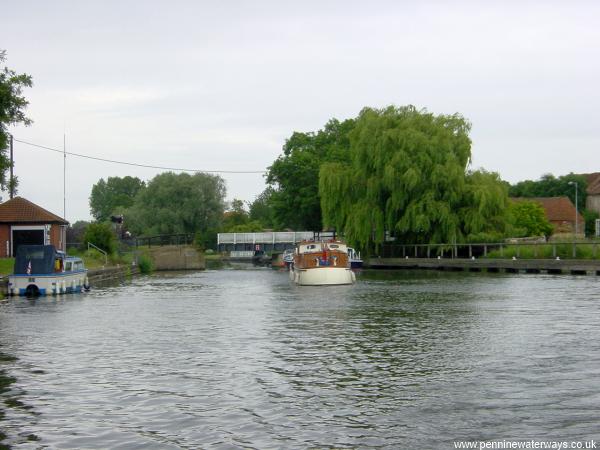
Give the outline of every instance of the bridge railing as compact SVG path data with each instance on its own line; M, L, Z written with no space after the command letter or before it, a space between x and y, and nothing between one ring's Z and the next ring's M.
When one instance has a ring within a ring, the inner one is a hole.
M314 232L310 231L300 231L296 232L266 232L244 233L218 233L218 245L225 244L269 244L290 243L294 243L315 238L314 237Z

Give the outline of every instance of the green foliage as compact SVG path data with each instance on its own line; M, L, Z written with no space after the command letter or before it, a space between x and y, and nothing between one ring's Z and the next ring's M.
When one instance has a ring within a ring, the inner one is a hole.
M230 232L233 228L244 225L249 222L249 215L244 206L244 202L238 199L234 199L231 203L229 210L224 213L222 228L225 232Z
M141 274L149 274L152 272L153 268L152 260L146 255L140 255L138 259L138 266Z
M488 251L487 257L492 259L501 258L509 259L515 257L522 259L553 259L558 256L561 259L573 259L573 244L569 243L562 244L547 243L545 244L532 245L522 244L505 246L502 251L498 249ZM600 259L600 248L597 248L595 254L593 245L575 244L576 253L574 258L581 259Z
M13 258L0 258L0 275L9 275L13 273L15 259Z
M590 210L583 211L583 215L585 222L585 232L586 236L595 236L595 221L600 218L600 214L594 211Z
M553 228L552 224L548 220L545 211L541 204L534 201L528 201L513 201L509 208L511 223L517 228L523 229L526 236L547 236L552 234Z
M83 238L85 246L89 242L111 255L116 251L117 242L114 232L110 224L104 223L90 223L86 228Z
M264 229L262 223L258 221L249 221L243 224L233 226L226 229L226 232L237 233L242 233L259 232Z
M347 238L351 243L363 249L384 243L385 232L391 232L400 242L423 243L461 242L468 236L484 232L497 232L503 230L508 190L497 174L480 171L466 172L471 157L470 124L458 114L437 116L412 106L398 107L391 106L382 110L366 108L362 110L349 137L350 149L346 160L321 165L319 180L319 190L325 225L344 231Z
M224 208L225 186L224 180L219 176L202 173L196 173L192 175L185 173L178 174L167 172L158 175L148 182L146 188L139 191L132 207L125 211L126 216L130 231L138 235L181 234L185 233L192 234L218 228L222 221Z
M234 199L231 204L230 210L225 213L222 228L224 232L253 232L262 231L264 228L263 224L257 220L250 220L250 214L245 210L244 203L240 200Z
M586 203L587 193L586 195L587 183L586 177L571 173L570 174L558 177L551 174L545 174L538 181L526 180L510 186L509 193L510 197L524 197L528 198L537 197L551 197L568 196L575 206L575 185L569 185L570 182L577 182L577 198L578 209L581 210Z
M272 209L272 218L276 228L292 228L298 230L313 230L318 231L322 229L322 220L319 189L319 173L322 163L346 160L349 147L349 134L354 126L354 120L350 119L342 122L332 118L321 131L305 133L295 132L286 142L283 148L283 155L279 156L269 169L267 176L267 182L272 189L268 195L268 203Z
M194 238L194 244L200 251L204 251L208 249L216 249L218 240L218 233L221 232L221 229L213 228L209 228L211 229L196 232Z
M83 236L87 227L91 222L81 220L74 223L67 228L66 239L67 237L67 243L70 244L80 243L84 246Z
M22 94L23 88L32 87L32 77L26 74L19 74L3 65L7 53L3 50L0 50L0 188L3 190L11 188L10 181L6 178L7 171L10 167L10 161L6 149L8 145L8 126L19 124L29 125L33 122L25 116L25 110L29 103ZM14 192L16 192L16 176L12 187Z
M275 227L274 214L272 203L272 198L274 191L273 187L268 186L250 205L249 216L250 221L256 221L262 224L263 229L267 228L271 229Z
M135 196L145 187L145 183L137 177L126 176L124 177L109 177L106 182L102 178L93 186L89 200L90 202L90 210L92 215L96 220L101 222L108 221L118 208L123 209L133 206Z

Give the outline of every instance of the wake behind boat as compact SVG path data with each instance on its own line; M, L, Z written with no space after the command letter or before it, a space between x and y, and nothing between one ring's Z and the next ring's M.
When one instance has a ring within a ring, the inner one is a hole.
M54 295L78 292L89 289L89 284L87 276L87 271L81 258L67 256L63 252L57 251L53 245L20 245L17 250L14 269L14 274L9 276L8 285L8 294L13 295L29 296L48 295Z
M306 241L298 244L295 251L293 265L290 271L290 278L296 283L300 285L330 285L351 284L355 282L355 275L351 269L347 245L340 241L318 242Z

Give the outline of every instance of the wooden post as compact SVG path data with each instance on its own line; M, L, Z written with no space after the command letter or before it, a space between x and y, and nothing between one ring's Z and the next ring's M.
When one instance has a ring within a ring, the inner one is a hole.
M517 258L520 258L520 245L518 244L516 244L517 250Z
M473 245L469 244L469 258L472 258L472 246Z
M417 258L418 256L418 252L417 245L415 245L414 248L414 257Z
M487 244L484 244L484 257L487 257Z
M501 257L504 257L504 245L502 244L500 244L500 251Z
M429 260L430 256L430 246L428 243L427 248L427 257Z
M571 245L573 245L573 249L572 254L573 258L576 258L577 257L577 253L576 244L575 242Z
M557 255L555 254L557 253L556 250L556 244L553 244L552 246L553 258L556 258Z

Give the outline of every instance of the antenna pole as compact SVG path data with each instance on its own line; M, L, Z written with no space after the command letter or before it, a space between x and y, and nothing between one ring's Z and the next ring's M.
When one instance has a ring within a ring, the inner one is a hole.
M66 132L63 136L63 219L67 220L66 219Z
M14 195L14 186L13 167L14 163L13 156L13 136L14 135L10 134L10 179L9 183L10 199L12 199Z

